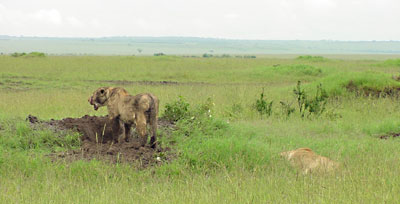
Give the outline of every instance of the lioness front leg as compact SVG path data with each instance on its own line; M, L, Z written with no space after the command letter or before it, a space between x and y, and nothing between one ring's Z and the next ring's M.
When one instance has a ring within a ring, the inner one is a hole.
M147 142L146 122L146 118L144 113L137 113L135 118L136 124L136 129L138 133L141 146L145 146L145 145Z

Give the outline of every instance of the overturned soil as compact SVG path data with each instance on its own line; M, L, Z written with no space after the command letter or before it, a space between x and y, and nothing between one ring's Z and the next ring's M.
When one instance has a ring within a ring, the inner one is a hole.
M387 133L389 134L382 135L378 138L383 139L393 138L400 137L400 133Z
M400 87L386 87L382 89L378 89L371 87L364 86L362 87L357 86L353 81L350 81L346 86L347 91L354 93L358 96L371 96L379 98L384 98L388 97L399 98L400 96Z
M119 131L119 126L117 122L109 120L106 116L99 117L86 115L80 118L67 118L60 120L43 121L34 116L30 115L26 118L34 128L46 128L56 132L74 131L80 133L81 145L80 149L72 150L65 152L51 153L53 154L48 155L55 159L63 159L68 161L81 160L81 159L88 160L96 159L114 163L134 163L141 167L146 167L150 165L159 164L170 161L174 156L170 149L162 147L158 144L156 148L152 148L148 145L143 147L139 145L139 140L136 132L133 128L128 142L118 143L116 141ZM170 134L176 126L173 123L159 118L158 125L158 129L164 134ZM158 137L167 135L157 135Z

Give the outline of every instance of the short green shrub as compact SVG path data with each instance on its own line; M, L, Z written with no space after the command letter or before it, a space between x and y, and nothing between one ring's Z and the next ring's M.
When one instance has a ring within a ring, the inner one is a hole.
M180 120L189 116L189 112L190 104L184 100L185 99L181 96L179 96L178 100L174 101L171 103L167 103L165 106L165 110L162 116L164 118L170 121L175 122Z
M314 115L318 116L322 114L325 111L328 97L327 92L322 88L322 84L319 84L317 87L316 93L314 97L310 98L306 92L301 86L301 81L298 81L297 86L294 88L293 93L294 93L296 97L300 115L303 117L307 114L307 116Z
M255 105L254 103L254 108L256 109L262 119L263 114L264 115L268 116L267 117L271 116L272 112L272 109L273 101L268 102L264 97L264 88L261 94L260 93L260 98L256 100Z

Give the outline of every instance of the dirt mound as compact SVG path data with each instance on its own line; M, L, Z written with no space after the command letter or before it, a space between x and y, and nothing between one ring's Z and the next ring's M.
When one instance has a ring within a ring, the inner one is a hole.
M380 139L384 139L393 138L400 137L400 133L388 133L390 134L386 134L379 137Z
M81 148L78 150L73 150L65 152L51 154L50 156L56 159L63 158L70 161L82 159L90 160L93 159L108 161L113 163L122 162L137 163L141 167L145 167L149 165L162 163L170 160L174 157L169 148L163 148L159 145L154 149L149 146L140 147L136 131L131 131L130 142L116 143L116 138L118 137L119 127L118 123L110 120L105 116L99 117L86 115L80 118L67 118L60 120L41 121L36 116L28 115L27 120L35 127L47 128L57 132L61 132L67 130L75 131L81 134ZM160 118L158 125L160 130L164 133L168 134L175 128L174 124Z

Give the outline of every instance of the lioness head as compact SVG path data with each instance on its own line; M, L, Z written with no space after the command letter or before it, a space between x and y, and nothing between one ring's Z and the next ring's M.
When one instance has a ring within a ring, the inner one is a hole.
M293 153L293 151L289 151L285 152L281 152L280 155L282 157L289 160L291 157Z
M291 160L293 157L295 155L314 154L311 149L307 148L300 148L298 149L285 152L281 152L280 155L282 157L288 160Z
M110 95L110 93L112 89L111 87L100 87L102 88L98 88L88 100L89 103L94 106L94 110L98 110L99 107L106 106Z

